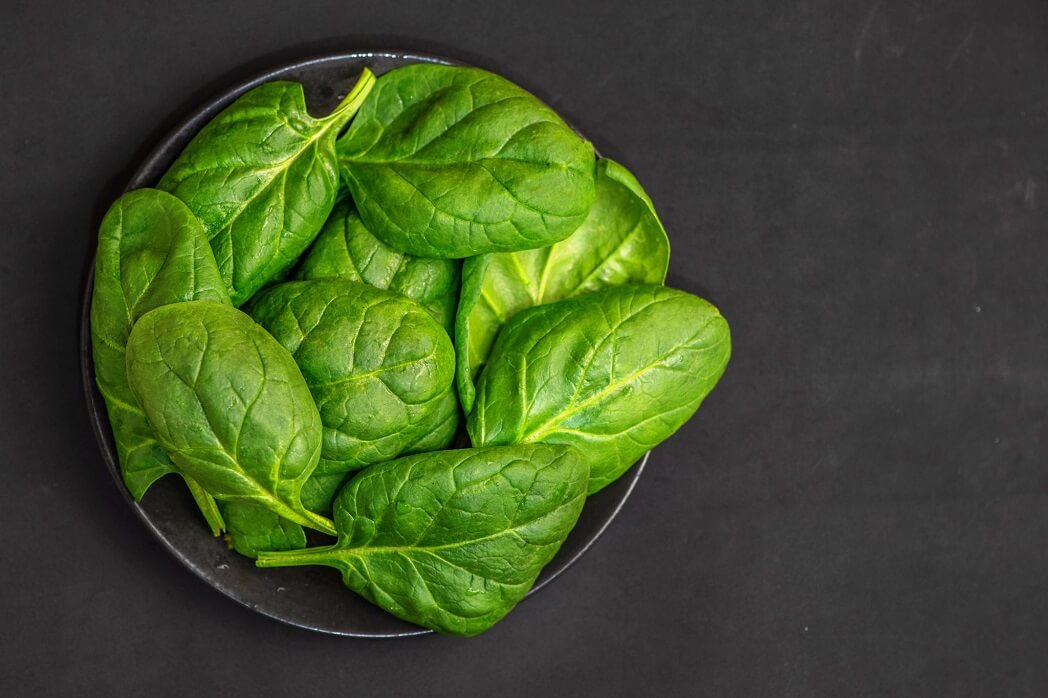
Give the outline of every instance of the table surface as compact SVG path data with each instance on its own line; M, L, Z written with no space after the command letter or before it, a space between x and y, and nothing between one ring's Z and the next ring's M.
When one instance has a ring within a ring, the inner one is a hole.
M1048 321L1048 167L1048 2L841 2L837 0L499 3L187 2L32 3L20 0L5 5L0 33L0 208L7 216L0 242L0 396L2 563L0 570L0 695L332 695L1043 696L1048 688ZM602 152L627 164L645 185L670 232L674 251L668 283L713 299L732 324L735 354L723 381L693 420L656 451L626 510L580 564L489 632L475 639L347 640L286 627L232 603L181 568L135 519L108 476L89 428L77 366L77 306L98 220L150 146L198 102L244 77L286 60L323 52L400 46L448 54L499 71L532 89L590 134Z

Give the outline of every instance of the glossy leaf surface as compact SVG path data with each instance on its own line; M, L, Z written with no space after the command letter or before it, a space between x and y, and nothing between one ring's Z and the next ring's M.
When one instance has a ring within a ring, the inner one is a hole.
M315 469L321 450L321 421L306 384L291 355L247 315L231 307L201 300L164 306L146 313L135 325L128 340L127 369L129 382L160 442L180 470L193 478L217 499L258 503L287 519L326 532L333 532L331 522L305 509L300 500L302 485Z
M140 189L121 196L109 209L100 226L96 257L91 312L92 346L96 383L105 401L123 479L133 497L139 501L152 483L162 476L175 471L175 467L158 442L128 384L125 359L126 343L134 322L145 312L166 304L192 300L207 300L228 304L229 299L201 224L179 199L156 189ZM218 510L204 490L187 478L190 489L216 536L223 527Z
M649 198L635 178L622 166L608 159L597 162L596 200L582 225L566 239L545 248L515 252L486 254L464 260L462 294L456 326L457 384L463 408L467 414L472 409L475 393L474 383L502 326L520 310L618 285L633 283L662 283L665 279L669 257L668 238Z
M334 144L343 127L355 113L375 82L372 74L365 70L356 86L330 115L317 119L308 114L301 84L290 82L269 82L246 92L201 129L162 178L158 187L181 198L203 223L234 305L241 305L268 282L287 270L315 238L335 203L339 177Z
M304 280L327 278L342 278L365 283L378 288L399 292L420 304L451 334L458 300L460 261L415 257L398 252L381 241L367 229L350 200L346 199L338 204L296 271L296 278Z
M436 408L437 412L435 419L436 424L429 432L424 434L404 451L405 454L410 454L442 450L448 447L452 442L457 434L460 422L460 415L459 404L455 387L451 384L440 399Z
M287 282L265 290L251 306L251 315L291 353L300 368L320 412L324 428L322 457L316 475L325 477L396 457L440 425L446 415L441 413L442 402L453 384L454 354L448 334L421 306L400 294L343 279Z
M588 467L581 453L570 447L547 445L523 445L485 449L470 449L421 454L374 466L352 479L335 500L335 519L340 540L330 547L259 555L258 566L326 565L339 569L347 586L398 617L443 633L472 636L494 625L522 599L575 525L585 500Z
M524 90L499 76L474 68L421 64L399 68L382 75L345 136L338 143L341 173L369 230L391 247L420 257L459 258L494 251L506 251L543 247L566 237L581 223L594 200L594 153L591 145L573 132L553 110Z
M723 374L730 356L730 335L727 323L714 306L686 292L655 285L634 285L617 287L523 311L511 320L501 331L479 383L475 407L468 419L468 429L475 447L514 443L555 443L576 446L585 453L591 464L590 493L595 492L621 475L646 452L671 435L692 416Z

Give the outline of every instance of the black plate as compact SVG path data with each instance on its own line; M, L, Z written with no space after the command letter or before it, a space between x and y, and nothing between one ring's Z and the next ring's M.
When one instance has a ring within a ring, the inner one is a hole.
M431 632L395 618L343 587L337 571L318 567L257 569L252 561L228 549L222 540L211 536L180 479L168 476L155 483L141 503L133 501L122 482L104 402L96 387L91 348L89 317L93 275L88 275L81 315L80 349L82 377L91 421L106 464L126 500L145 524L178 560L209 584L232 599L263 614L290 624L330 634L361 637L401 637ZM231 88L198 109L160 142L130 179L127 190L154 186L182 149L206 122L245 91L270 80L294 80L304 84L308 107L314 115L328 113L351 88L364 65L380 74L398 66L420 62L458 64L451 59L402 51L371 51L324 56L281 66ZM609 525L631 493L647 461L647 456L624 476L588 500L577 525L551 563L542 571L529 597L561 574L585 553Z

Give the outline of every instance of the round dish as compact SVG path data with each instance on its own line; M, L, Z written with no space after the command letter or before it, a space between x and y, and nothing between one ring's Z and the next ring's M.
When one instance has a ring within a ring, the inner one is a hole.
M397 619L345 588L335 570L312 567L261 570L252 561L228 549L221 539L212 537L179 478L163 478L151 487L141 503L133 500L122 483L105 405L95 383L90 331L90 307L94 274L88 275L81 312L80 349L82 378L91 422L107 467L128 504L166 548L191 571L226 596L262 614L299 627L332 634L357 637L402 637L432 632ZM460 63L443 57L402 51L369 51L324 56L283 65L236 85L199 108L162 140L133 175L126 190L153 186L200 128L245 91L271 80L293 80L303 83L309 108L322 115L330 110L352 85L363 66L379 74L399 66L417 62ZM542 572L529 596L548 584L582 556L611 523L631 493L647 461L647 455L624 476L589 499L576 526L554 559Z

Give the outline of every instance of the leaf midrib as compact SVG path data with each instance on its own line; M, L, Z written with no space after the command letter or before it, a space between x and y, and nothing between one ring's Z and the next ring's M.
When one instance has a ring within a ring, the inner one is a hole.
M172 449L175 454L194 454L198 451L220 451L230 460L226 468L252 485L259 494L239 498L257 499L269 502L272 509L283 509L301 518L297 523L304 523L307 519L290 505L276 495L276 481L272 491L256 477L245 469L235 451L232 453L220 437L204 407L194 383L188 382L168 361L162 352L160 358L170 374L176 377L190 392L196 402L200 405L202 414L209 430L215 439L217 446L193 446L181 449ZM207 348L206 343L201 352L201 365ZM281 513L286 518L294 520L294 516ZM276 460L278 470L281 462Z
M417 359L413 359L382 367L365 372L347 376L335 380L322 383L313 383L309 384L310 389L323 389L337 387L346 384L364 380L365 379L378 377L385 373L391 372L417 364L426 361L435 357L436 349L433 351Z
M437 551L461 548L497 538L506 535L519 535L519 530L553 515L560 510L586 497L584 492L551 509L541 515L515 525L481 537L439 545L365 546L359 546L351 548L333 548L338 552L358 557L379 554L405 554L413 552L435 553Z
M240 164L234 165L217 165L195 169L182 173L176 188L193 176L217 171L253 173L259 175L256 187L232 213L223 217L223 224L207 236L212 243L216 238L225 237L232 241L231 229L235 223L256 200L270 190L280 177L285 175L305 154L338 124L337 120L329 121L313 119L319 125L313 135L302 140L300 146L289 156L277 162L265 167ZM230 249L228 283L233 286L235 282L234 256ZM319 160L323 155L316 150L315 156ZM298 130L292 129L297 134L302 134Z
M420 160L412 159L410 154L401 158L391 159L387 158L373 159L357 158L340 154L337 159L342 163L378 167L387 167L400 166L424 168L445 169L472 165L481 166L490 162L514 162L520 164L567 170L579 170L569 163L561 162L550 162L539 160L532 160L503 156L497 153L471 159L433 160Z
M679 343L666 352L656 360L639 368L621 379L612 383L583 401L559 413L521 437L519 443L531 443L538 442L556 428L559 424L626 386L641 376L655 369L675 353L693 341L705 331L719 316L715 316L702 325L699 329L685 340ZM714 347L721 342L717 342L710 347Z

